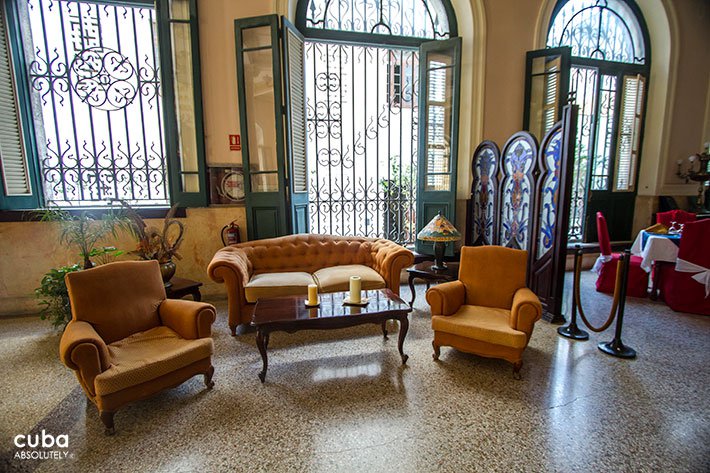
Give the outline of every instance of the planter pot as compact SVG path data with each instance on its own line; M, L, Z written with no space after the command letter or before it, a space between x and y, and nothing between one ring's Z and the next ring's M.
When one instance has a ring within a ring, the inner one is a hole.
M171 260L164 263L160 263L160 267L163 281L166 288L172 286L171 279L174 275L176 271L176 264Z

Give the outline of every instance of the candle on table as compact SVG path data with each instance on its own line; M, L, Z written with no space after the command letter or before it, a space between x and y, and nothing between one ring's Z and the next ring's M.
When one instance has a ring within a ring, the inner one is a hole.
M355 303L361 303L361 278L358 276L350 276L350 302Z
M308 305L317 305L318 303L318 291L317 293L318 288L316 284L309 284L308 287Z

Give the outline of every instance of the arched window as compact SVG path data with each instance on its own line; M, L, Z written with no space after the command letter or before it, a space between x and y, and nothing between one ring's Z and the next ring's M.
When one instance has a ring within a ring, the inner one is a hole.
M592 241L596 240L596 229L593 218L597 211L603 211L608 221L612 240L624 240L630 237L636 193L636 185L641 149L641 140L650 58L648 32L641 12L633 0L560 0L553 11L547 37L547 47L552 48L567 46L571 48L571 67L569 73L569 92L579 106L578 131L570 223L570 239Z
M440 209L452 220L455 216L456 152L460 45L454 12L449 0L300 0L296 12L296 27L305 36L304 81L309 227L310 232L387 238L403 244L414 244L418 230ZM420 97L420 90L427 90L426 97ZM446 201L445 207L435 207Z

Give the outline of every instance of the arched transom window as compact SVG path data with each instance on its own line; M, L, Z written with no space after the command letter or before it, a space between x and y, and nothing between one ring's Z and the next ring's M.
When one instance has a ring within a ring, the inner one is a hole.
M547 47L571 46L573 56L608 61L637 64L646 64L646 51L643 31L635 14L630 6L621 0L573 0L559 4L548 33Z
M305 18L305 26L309 28L359 33L400 36L427 39L446 39L452 36L451 32L456 26L449 24L450 15L445 4L438 0L309 0Z

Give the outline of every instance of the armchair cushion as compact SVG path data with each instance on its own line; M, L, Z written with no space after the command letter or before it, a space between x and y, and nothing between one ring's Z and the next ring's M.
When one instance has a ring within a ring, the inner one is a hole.
M107 346L111 357L111 367L95 377L95 387L97 395L107 395L157 378L187 366L202 359L210 357L213 352L213 342L211 338L202 338L194 340L186 340L181 337L173 330L165 326L160 326L132 335Z
M466 292L465 286L462 282L457 280L437 285L427 290L426 295L426 299L431 308L432 315L440 315L447 316L456 313L463 304L465 300Z
M379 289L387 286L382 276L373 269L363 265L354 264L352 265L340 265L321 269L312 274L321 292L332 292L345 291L349 290L349 281L351 276L360 276L363 290Z
M180 335L183 339L195 339L209 337L211 336L211 327L216 318L216 309L212 305L205 303L179 299L166 299L159 307L159 314L162 324L170 328Z
M245 298L250 303L255 303L259 298L268 297L276 297L294 295L307 294L307 289L309 284L316 284L313 278L309 273L303 272L273 272L253 275L245 287Z
M462 305L456 313L450 316L432 316L432 327L435 332L442 332L463 337L487 342L492 344L521 349L526 347L529 338L524 332L513 329L509 324L510 311L504 309L479 306Z

